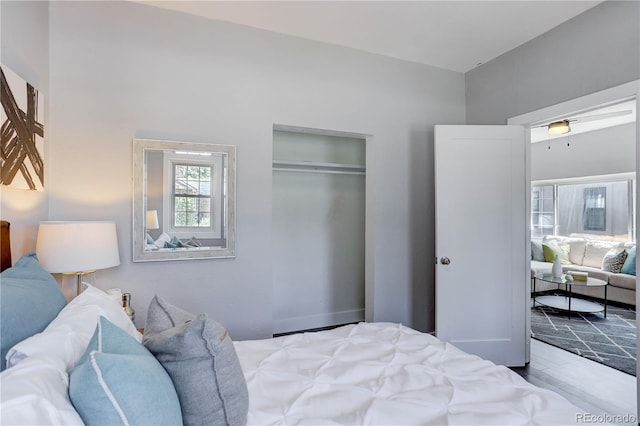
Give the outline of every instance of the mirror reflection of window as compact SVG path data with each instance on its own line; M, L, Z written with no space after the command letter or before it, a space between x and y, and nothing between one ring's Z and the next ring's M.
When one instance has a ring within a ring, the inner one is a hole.
M145 139L133 139L134 167L133 171L134 185L134 236L133 240L134 262L165 260L221 258L235 257L235 146ZM147 215L150 210L157 213L157 225L151 226Z
M212 199L211 195L212 177L212 166L204 166L185 163L174 163L173 172L173 191L172 195L173 207L173 227L196 228L194 229L211 227L211 211Z
M224 183L223 173L226 155L210 153L177 151L164 151L164 170L163 228L165 233L182 240L193 238L206 241L224 239L223 225L224 219L223 187Z

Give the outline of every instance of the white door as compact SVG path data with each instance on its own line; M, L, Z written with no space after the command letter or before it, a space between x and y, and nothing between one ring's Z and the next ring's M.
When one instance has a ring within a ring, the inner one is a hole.
M465 351L507 366L522 366L525 362L527 291L531 269L526 261L526 230L529 223L526 213L527 192L524 130L522 126L440 126L435 126L436 244L436 335Z

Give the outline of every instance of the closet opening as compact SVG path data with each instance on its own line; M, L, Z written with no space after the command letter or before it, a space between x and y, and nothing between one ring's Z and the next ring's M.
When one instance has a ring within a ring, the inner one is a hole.
M272 218L273 304L274 334L331 327L365 320L365 274L366 136L280 126L274 126L273 137Z

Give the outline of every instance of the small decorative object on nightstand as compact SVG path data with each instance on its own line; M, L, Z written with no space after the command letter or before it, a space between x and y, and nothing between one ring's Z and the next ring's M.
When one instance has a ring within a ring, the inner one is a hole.
M131 294L129 293L123 293L122 298L123 304L123 308L125 312L129 317L132 322L134 322L135 318L135 312L133 308L132 308L130 304Z

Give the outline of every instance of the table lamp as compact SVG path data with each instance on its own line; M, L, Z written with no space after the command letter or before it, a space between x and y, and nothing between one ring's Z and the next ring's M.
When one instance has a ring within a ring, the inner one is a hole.
M146 215L146 227L147 231L146 235L147 243L153 243L153 239L148 232L148 230L155 229L159 229L159 224L157 210L147 210Z
M54 222L41 222L39 226L36 245L36 253L43 268L49 272L76 275L77 279L77 295L82 291L81 282L81 277L99 270L120 265L115 223L111 221L56 221Z

